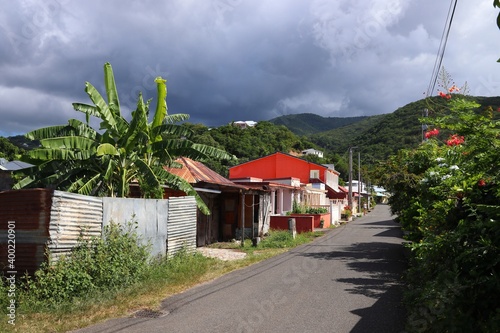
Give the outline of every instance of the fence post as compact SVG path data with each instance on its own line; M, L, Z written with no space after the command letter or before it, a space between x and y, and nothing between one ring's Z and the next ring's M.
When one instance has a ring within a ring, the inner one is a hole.
M288 221L288 228L289 232L293 235L292 236L294 240L296 237L296 222L295 218L289 218Z

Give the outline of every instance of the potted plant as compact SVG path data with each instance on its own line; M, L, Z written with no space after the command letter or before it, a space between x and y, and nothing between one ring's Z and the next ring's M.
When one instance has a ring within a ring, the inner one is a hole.
M345 221L349 221L351 219L352 215L352 210L350 206L346 205L343 210L341 214L341 218L347 220Z

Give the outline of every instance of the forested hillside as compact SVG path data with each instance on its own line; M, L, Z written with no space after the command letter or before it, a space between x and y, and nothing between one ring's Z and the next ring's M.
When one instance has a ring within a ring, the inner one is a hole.
M440 110L445 113L446 109L444 105L445 100L439 97L434 97L427 100L423 99L406 105L389 114L371 116L353 124L307 136L308 140L327 151L345 156L350 146L356 146L365 164L370 164L376 161L386 160L391 155L404 148L414 148L422 142L422 126L423 110L431 106ZM500 105L500 97L469 97L482 105L483 109L490 106L496 111ZM434 118L437 114L429 113L429 117ZM495 117L500 116L497 111ZM483 112L482 108L478 112Z
M380 161L384 161L400 149L417 147L422 141L421 121L422 113L429 103L438 104L443 102L442 98L437 97L426 100L420 100L406 105L389 114L378 115L366 117L338 118L325 118L317 115L307 114L289 115L273 119L272 122L261 121L254 127L243 129L230 125L221 126L217 128L209 128L202 124L186 123L182 125L191 130L193 134L191 138L193 141L224 149L238 159L230 161L204 161L208 166L223 175L227 176L229 167L238 164L277 152L299 152L305 149L314 148L324 151L325 157L321 159L309 156L308 159L318 163L334 163L342 178L346 179L348 171L348 151L349 147L357 146L355 152L361 152L361 163L365 173ZM20 153L19 146L30 149L29 145L37 144L19 136L10 138L10 143L5 138L0 147L0 157L4 156L11 157ZM496 111L500 105L500 97L473 97L477 102L484 106L492 106ZM297 132L309 133L306 135L298 135ZM278 123L284 123L289 125L275 125ZM494 116L499 117L500 113L496 112ZM435 117L435 113L428 116ZM13 141L16 145L9 144Z
M306 113L302 114L294 114L277 117L268 121L276 125L283 125L285 126L294 133L298 135L312 135L321 132L343 127L348 125L357 123L367 118L366 116L360 117L324 117L310 113Z
M296 135L284 126L279 126L265 121L261 121L254 127L243 129L231 125L227 125L216 128L209 128L200 124L183 124L194 132L191 140L202 143L211 145L218 148L223 148L238 159L231 161L204 161L209 167L223 175L227 175L228 167L262 157L276 152L293 153L298 153L304 149L313 148L320 148L305 137ZM340 156L326 152L325 158L321 159L309 156L308 159L318 163L333 163L338 167L340 172L345 172L345 163Z

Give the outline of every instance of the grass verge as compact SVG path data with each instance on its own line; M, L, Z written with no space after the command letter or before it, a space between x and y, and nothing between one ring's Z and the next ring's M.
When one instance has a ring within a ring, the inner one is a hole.
M64 332L84 327L115 317L127 316L138 310L146 308L154 310L159 308L161 301L170 296L188 289L200 283L210 281L231 271L245 267L285 252L294 247L309 242L323 234L323 232L298 234L294 240L287 231L271 231L269 236L264 238L256 247L252 246L251 240L246 240L243 246L236 242L211 244L216 248L231 248L246 252L247 256L243 259L231 261L225 261L205 257L198 253L189 253L183 252L171 258L151 262L145 270L141 271L140 279L128 285L118 288L93 288L81 294L63 299L55 299L43 292L44 287L53 289L54 285L31 282L32 291L29 284L24 284L18 288L16 296L17 304L15 325L9 324L5 305L9 300L7 296L7 285L3 283L0 293L1 312L4 317L0 322L0 332ZM68 267L64 266L64 276L68 276ZM81 271L81 262L77 268ZM120 239L119 244L124 243Z

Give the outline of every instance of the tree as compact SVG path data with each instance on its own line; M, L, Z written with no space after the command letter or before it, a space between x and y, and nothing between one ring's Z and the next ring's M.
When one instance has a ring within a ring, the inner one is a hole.
M206 145L194 143L189 139L192 133L189 129L175 123L189 119L188 114L178 114L168 115L166 100L166 81L160 77L156 78L157 92L156 112L149 123L149 107L151 100L145 102L139 93L136 110L132 112L132 118L129 123L121 114L117 90L111 65L107 62L104 66L104 74L107 102L92 84L86 81L85 90L94 105L73 103L73 109L86 114L86 123L75 119L70 119L67 125L54 126L36 130L25 134L30 139L40 141L41 147L28 152L24 159L35 165L31 170L30 175L16 184L14 188L37 186L48 186L67 191L90 195L126 197L129 193L131 182L138 182L144 197L162 198L163 193L162 186L166 185L196 197L200 209L208 215L209 210L188 182L166 171L164 167L181 167L174 160L181 155L195 160L212 159L232 159L233 157L224 151ZM95 117L101 121L99 132L89 125L90 117Z
M8 160L13 160L17 158L19 154L20 154L24 151L10 142L7 138L1 137L0 138L0 158L5 158Z

